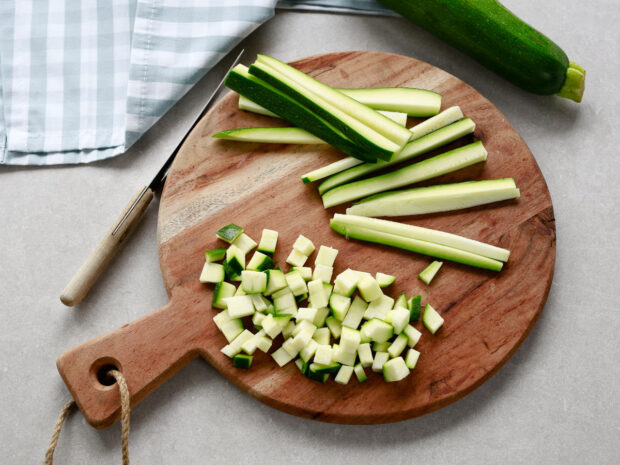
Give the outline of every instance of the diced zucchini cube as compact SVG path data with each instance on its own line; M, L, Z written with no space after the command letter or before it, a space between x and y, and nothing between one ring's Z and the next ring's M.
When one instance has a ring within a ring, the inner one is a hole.
M377 274L376 272L376 280L381 288L387 287L395 282L396 278L395 276L382 273L378 272Z
M379 319L374 318L369 321L365 323L362 327L371 340L375 342L385 342L389 340L393 335L393 327L389 324Z
M273 254L275 251L278 238L278 232L273 230L267 229L263 229L260 242L258 246L258 251L265 253Z
M295 364L301 372L303 374L305 374L307 370L308 364L305 362L300 358L299 358L295 360Z
M438 261L434 261L423 270L418 276L420 280L422 280L425 284L429 285L441 267L443 262Z
M313 335L314 333L317 329L317 327L307 320L300 320L295 326L292 332L292 335L295 336L301 332L309 332Z
M288 286L292 292L294 296L299 296L307 293L308 289L306 283L300 273L296 271L292 271L284 275Z
M313 253L315 249L315 247L311 240L302 235L300 235L296 240L293 245L293 249L297 250L301 253L307 257Z
M419 331L414 327L410 325L407 325L403 331L406 336L407 336L408 341L408 345L411 349L412 348L417 344L422 334L420 331Z
M390 347L391 343L387 341L385 342L374 342L372 346L372 350L375 352L387 352L387 349Z
M272 357L280 367L282 367L291 361L294 357L289 354L283 347L281 347L272 353Z
M375 300L370 302L365 312L363 317L369 320L375 318L384 320L392 308L394 301L390 296L383 295Z
M367 276L362 279L357 283L357 287L360 292L361 296L366 302L370 302L379 298L384 295L380 287L376 280L372 276Z
M272 258L256 250L251 259L248 263L246 268L249 270L260 271L270 270L275 267L275 263Z
M293 249L288 257L287 256L286 262L292 266L298 267L302 267L305 263L308 257L296 249Z
M262 328L262 322L266 315L262 313L256 312L255 312L252 318L252 323L254 324L255 328Z
M365 372L364 367L361 363L358 363L354 368L354 372L359 382L362 383L367 380L367 376Z
M400 334L392 343L387 350L391 358L395 358L401 355L401 354L407 346L408 339L406 335Z
M251 366L253 358L251 355L239 354L238 354L233 357L233 366L236 368L245 369L249 369Z
M328 306L328 300L326 296L324 291L324 287L322 281L318 280L311 280L307 285L309 295L309 299L311 306L315 308L320 308Z
M342 325L353 329L357 329L362 320L363 316L367 309L368 305L363 299L356 295L349 308L343 321L342 320Z
M382 372L383 368L383 366L389 359L389 354L386 352L376 352L374 358L373 363L371 369L375 372Z
M316 340L312 339L306 344L306 346L300 351L299 355L304 362L309 362L310 360L314 355L319 345Z
M414 349L410 348L407 353L405 360L405 362L407 366L410 370L413 370L417 364L420 354L420 352Z
M342 365L339 370L334 380L336 383L343 384L348 384L349 381L353 373L354 369L352 366L350 366Z
M408 309L398 306L392 313L391 323L393 327L396 334L400 334L404 330L407 325L408 327L409 321L410 313Z
M243 228L237 225L231 223L231 224L223 227L216 232L216 236L221 239L229 243L231 243L240 236L243 232Z
M261 322L262 327L266 334L272 339L276 338L278 334L280 334L283 328L282 328L271 314L268 314Z
M338 250L327 246L321 245L317 254L315 261L315 265L322 265L326 267L333 267L336 258L338 253Z
M428 303L425 307L422 319L425 327L433 334L434 334L443 326L444 320L434 308Z
M244 330L227 345L222 348L220 351L229 357L232 358L239 353L242 349L243 344L253 337L253 334L248 330Z
M226 309L226 299L230 297L234 296L236 289L234 285L227 282L223 281L216 284L213 292L212 301L212 307L222 309Z
M251 294L250 297L252 301L254 307L257 312L265 312L269 307L271 303L271 302L262 295L258 294Z
M314 371L318 373L324 373L331 374L339 372L340 364L334 362L327 364L323 364L315 362L308 367Z
M363 343L358 346L357 352L361 365L365 367L371 366L373 362L373 356L371 348L369 343Z
M241 262L235 257L233 257L229 260L224 261L222 265L223 265L226 276L229 279L235 281L240 281L241 272L242 272L244 268Z
M293 335L293 332L296 326L294 321L291 320L283 327L282 332L282 336L286 339L287 339Z
M330 311L328 307L322 307L317 309L317 312L315 317L313 321L313 324L318 327L322 327L325 325L325 321L328 316L329 316L330 312Z
M339 346L345 351L351 353L356 353L358 347L359 347L361 339L360 332L357 330L353 329L343 326L342 328ZM405 340L406 343L406 337Z
M292 270L297 272L301 275L305 282L306 281L310 281L312 278L312 271L311 267L293 267Z
M260 350L265 353L269 351L273 342L268 336L261 336L258 341L257 344L257 348Z
M235 296L240 296L247 295L247 294L244 290L242 286L240 285L237 289L234 295Z
M333 272L333 267L320 264L316 264L312 277L313 280L321 280L322 282L329 283L331 280Z
M322 328L318 328L315 332L313 336L313 339L317 341L318 344L323 345L329 345L330 343L330 336L331 334L329 328L323 327Z
M343 349L339 344L333 344L333 355L332 360L343 365L348 365L352 367L355 363L357 354L356 352L348 352Z
M383 366L383 374L385 381L390 382L394 382L399 381L403 379L409 375L410 371L402 357L396 357L386 362Z
M298 322L302 320L306 320L310 322L314 322L313 321L316 316L317 310L316 308L299 308L295 317L295 318Z
M258 294L262 293L266 290L267 282L267 275L263 272L259 271L243 270L241 276L242 280L241 283L241 288L248 294Z
M330 307L335 318L340 321L344 320L351 304L351 299L342 295L337 294L333 294L330 296L329 303Z
M417 322L420 318L421 314L421 295L416 295L418 296L413 297L409 300L408 307L410 311L410 318L409 323Z
M290 353L294 353L296 357L302 349L312 340L313 331L300 331L297 335L290 339L287 339L287 341L291 341L287 346L286 350Z
M230 342L236 338L244 330L243 325L241 319L234 319L229 316L227 311L225 310L214 316L213 320L218 328L222 333L228 342Z
M332 363L333 353L333 348L329 345L321 345L320 343L316 350L313 361L319 364L328 365Z
M354 292L357 285L359 276L355 271L348 269L338 275L334 281L333 293L350 297Z
M293 316L296 314L297 308L295 298L291 291L287 288L277 291L273 296L273 302L275 311L277 315L282 315L287 314Z
M266 271L268 278L267 287L264 295L269 296L280 290L285 288L287 285L285 277L283 272L275 269L271 269Z
M315 364L310 364L307 370L306 375L309 379L320 382L325 383L329 377L329 373L321 373L314 371L312 371L309 367Z
M213 249L207 250L205 252L205 259L207 263L216 262L222 260L225 256L226 252L226 248L217 248Z
M238 296L230 297L226 299L227 308L229 315L233 318L241 318L247 316L253 315L255 310L250 297L246 295L242 296Z
M236 238L232 244L242 250L244 254L248 254L253 248L257 246L257 243L246 234L242 233Z
M342 328L341 322L331 315L330 317L326 318L325 322L331 333L334 338L337 339L340 337Z
M407 299L405 294L404 293L399 295L394 304L394 308L396 308L400 306L408 309L409 308Z

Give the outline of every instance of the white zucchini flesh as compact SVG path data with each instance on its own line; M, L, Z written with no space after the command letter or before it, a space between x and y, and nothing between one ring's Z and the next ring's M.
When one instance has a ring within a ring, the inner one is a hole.
M358 296L355 296L342 323L342 325L353 329L357 329L362 320L364 314L368 306L366 302Z
M486 160L487 152L481 141L464 146L385 174L339 186L327 192L322 196L324 207L329 208L350 201L362 198L366 196L430 179L461 169Z
M459 106L453 106L430 118L408 129L413 133L412 139L418 139L432 132L459 120L463 118L464 116Z
M393 87L391 88L353 89L337 89L341 92L356 100L365 104L371 108L404 112L410 116L421 117L428 117L438 114L441 106L442 96L441 94L428 90L404 87Z
M409 375L410 371L402 357L397 357L388 361L384 364L382 368L384 379L388 382L394 382L399 381L403 379Z
M323 265L333 267L336 258L338 254L338 250L334 248L322 245L321 245L317 254L315 261L315 265Z
M313 182L333 175L363 163L363 161L353 157L345 157L345 158L302 175L302 181L305 183Z
M339 370L334 380L336 383L343 384L348 384L349 381L354 371L354 367L345 365L342 365Z
M381 288L387 287L394 283L396 279L396 277L392 275L385 274L380 272L377 272L375 278Z
M258 127L256 128L241 128L222 131L213 135L214 138L236 141L247 142L269 143L282 144L325 144L326 142L303 129L294 127Z
M444 320L434 308L429 304L427 304L424 310L422 318L423 323L426 328L433 334L434 334L443 326Z
M224 281L225 276L224 269L223 265L215 263L206 262L201 273L199 280L202 283L216 283Z
M415 188L402 191L386 192L363 199L347 209L347 214L374 217L384 217L418 215L462 209L520 197L520 192L512 178L475 181Z
M318 189L321 194L337 186L341 185L365 175L405 161L410 160L456 140L468 134L472 133L475 129L475 124L470 118L466 118L432 132L427 135L409 142L400 152L394 155L390 161L378 161L375 163L360 163L356 166L340 172L328 178L319 185Z
M411 135L410 131L365 105L350 97L326 85L306 74L276 59L263 55L258 55L257 60L258 63L263 63L278 71L284 75L293 79L316 96L319 96L332 105L388 139L392 141L401 147L410 139Z
M278 232L274 230L267 229L263 229L260 241L258 247L258 251L265 253L269 253L273 254L276 248L278 236Z
M314 104L308 108L327 120L339 129L355 143L364 149L373 151L375 155L381 158L385 158L402 149L405 143L398 144L324 99L324 94L318 95L310 91L293 79L270 66L262 63L255 63L250 69L250 73L269 83L284 93L291 95L295 100L299 100L301 96L305 96L306 100L302 101L302 105ZM409 137L411 133L407 130L372 110L367 107L364 107L398 127L407 131Z
M369 218L353 215L334 214L333 222L337 224L352 226L357 226L417 240L429 242L454 248L500 261L505 262L509 259L510 251L502 248L454 234L393 221L373 218Z

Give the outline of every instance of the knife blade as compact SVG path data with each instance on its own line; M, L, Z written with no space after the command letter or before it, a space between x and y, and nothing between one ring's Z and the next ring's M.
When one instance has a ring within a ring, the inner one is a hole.
M198 116L149 184L140 188L127 205L112 227L108 231L75 274L60 295L61 302L69 307L77 304L83 299L119 249L128 235L143 215L154 196L154 192L162 189L168 174L170 167L183 144L192 131L211 107L224 84L230 70L239 63L245 50L241 50L215 89L210 95Z

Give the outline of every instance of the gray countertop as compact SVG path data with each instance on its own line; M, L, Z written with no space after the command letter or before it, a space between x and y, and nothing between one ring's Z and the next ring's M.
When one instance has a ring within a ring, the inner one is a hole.
M536 158L552 192L558 233L556 271L548 301L537 325L511 360L483 386L459 401L427 416L394 424L374 426L342 426L301 419L267 407L233 386L201 359L191 363L132 411L130 449L133 464L206 463L210 464L357 463L387 463L620 464L619 350L620 245L618 131L620 124L619 5L616 0L582 2L507 0L504 4L560 44L569 56L587 69L587 89L581 105L558 98L534 96L521 91L432 36L398 18L281 12L244 41L247 62L258 51L286 60L337 50L379 50L411 56L434 64L470 83L495 104L520 132ZM41 463L57 413L70 397L54 366L61 351L129 322L167 303L158 263L156 239L156 204L84 302L71 310L58 301L59 292L137 188L152 176L198 111L208 90L222 70L221 66L200 83L125 155L91 165L44 168L0 168L0 295L2 322L0 329L0 456L5 464ZM120 425L101 431L91 428L79 413L71 416L62 433L56 457L60 464L120 463Z

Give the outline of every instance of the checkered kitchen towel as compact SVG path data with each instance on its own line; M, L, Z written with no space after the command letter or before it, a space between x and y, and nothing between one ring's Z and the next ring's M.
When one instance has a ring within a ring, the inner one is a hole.
M0 0L0 164L37 165L90 162L110 157L125 151L223 57L258 26L273 16L277 0ZM281 8L322 10L378 14L393 14L372 0L285 0L276 5Z

